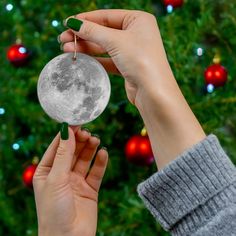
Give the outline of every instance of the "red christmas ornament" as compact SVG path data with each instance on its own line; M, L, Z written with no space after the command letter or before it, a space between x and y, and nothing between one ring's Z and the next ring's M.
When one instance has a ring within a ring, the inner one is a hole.
M205 70L204 77L205 75L205 81L207 85L210 84L214 85L215 87L219 87L224 85L226 83L228 74L227 70L221 65L219 64L214 64L210 66Z
M137 135L133 135L128 141L125 147L125 151L126 157L129 161L134 163L138 165L148 165L152 164L154 160L154 156L151 148L150 141L148 137L148 136Z
M28 61L30 54L26 47L24 45L20 44L14 44L8 49L7 53L7 57L10 62L15 66L17 67L24 66Z
M174 8L181 7L183 5L184 1L185 0L164 0L164 4L167 8L168 5L170 5Z
M33 164L29 166L24 170L22 178L24 183L27 187L32 187L32 182L35 171L37 167L37 165Z

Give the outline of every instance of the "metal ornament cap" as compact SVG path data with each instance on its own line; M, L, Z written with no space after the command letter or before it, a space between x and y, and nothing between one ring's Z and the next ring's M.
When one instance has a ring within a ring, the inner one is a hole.
M73 53L64 53L54 58L46 64L40 74L37 86L37 93L40 104L45 112L53 119L61 123L66 122L70 125L80 125L88 123L97 118L105 109L109 101L111 91L111 87L109 77L103 66L94 58L82 53L77 53L76 60L73 60Z

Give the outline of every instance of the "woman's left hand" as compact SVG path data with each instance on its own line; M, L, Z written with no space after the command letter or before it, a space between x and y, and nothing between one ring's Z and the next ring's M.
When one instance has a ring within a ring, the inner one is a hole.
M96 137L91 136L91 134L83 130L74 131L66 126L68 133L66 141L62 139L59 133L54 139L44 155L36 170L33 181L37 211L39 232L39 236L58 235L56 236L74 235L93 236L96 234L97 222L97 209L98 193L100 186L108 161L108 154L106 150L101 149L96 153L100 140ZM96 154L95 161L89 172L91 162Z

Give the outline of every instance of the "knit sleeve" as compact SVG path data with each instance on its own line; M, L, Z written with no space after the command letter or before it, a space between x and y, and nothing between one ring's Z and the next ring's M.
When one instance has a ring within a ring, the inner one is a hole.
M138 186L138 192L144 203L156 219L162 225L165 230L170 231L174 236L195 235L236 235L236 169L222 148L216 136L210 133L206 138L189 149L185 151L166 167L149 178Z

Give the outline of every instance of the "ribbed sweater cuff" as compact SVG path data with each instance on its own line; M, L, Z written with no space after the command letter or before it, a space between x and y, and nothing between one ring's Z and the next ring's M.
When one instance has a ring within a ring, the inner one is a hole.
M217 210L219 199L215 202L214 198L221 195L221 194L225 189L229 189L231 184L236 181L236 174L234 166L222 148L216 136L212 134L206 137L206 138L189 149L185 151L166 167L149 178L138 186L138 192L144 203L154 216L162 225L167 230L176 230L178 224L181 219L182 225L184 220L188 218L188 214L194 215L194 212L205 218L207 214L215 214ZM202 219L196 220L192 219L187 223L194 224ZM228 201L223 199L227 197L225 193L222 201ZM191 225L187 225L186 228L191 228ZM212 198L214 202L211 202ZM217 209L214 211L211 209ZM185 235L180 233L179 235Z

